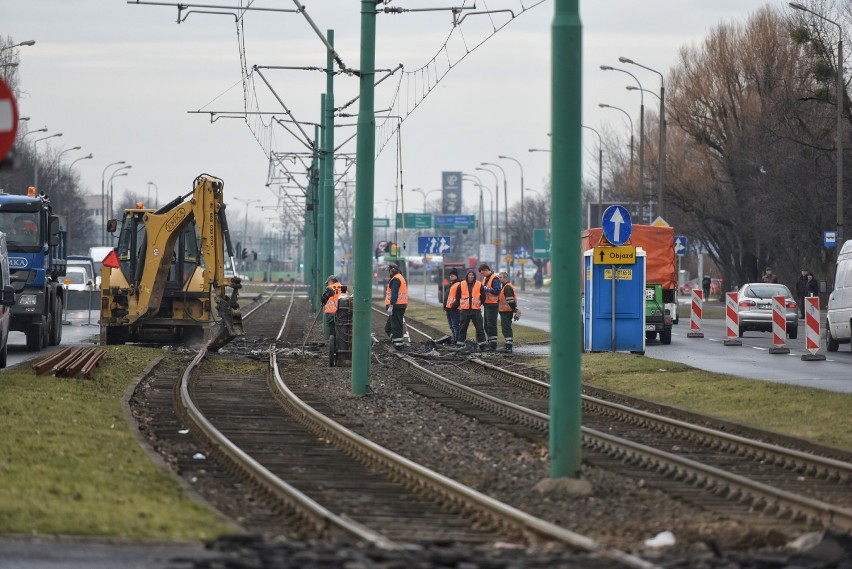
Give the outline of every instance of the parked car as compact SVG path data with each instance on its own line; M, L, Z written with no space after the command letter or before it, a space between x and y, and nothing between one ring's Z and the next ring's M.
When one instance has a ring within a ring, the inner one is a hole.
M771 332L773 321L772 296L785 296L785 323L787 336L791 339L796 339L798 335L798 306L790 291L785 285L770 283L748 283L739 288L737 299L739 319L739 337L743 336L744 332L749 331Z
M834 287L827 304L826 327L826 344L828 352L834 352L838 350L839 344L852 342L852 241L845 241L837 260Z

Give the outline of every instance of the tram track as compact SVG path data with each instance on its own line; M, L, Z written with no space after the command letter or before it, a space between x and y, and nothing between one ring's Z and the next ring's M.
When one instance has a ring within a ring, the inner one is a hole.
M852 466L848 462L769 444L583 395L584 418L583 439L587 459L609 467L633 470L635 475L650 478L667 491L703 505L749 517L772 518L785 523L798 523L826 528L852 529L849 487L852 483ZM548 432L548 382L503 369L499 366L475 357L448 364L444 358L395 354L407 364L409 373L436 389L493 414L498 426L509 420L542 435ZM445 372L452 374L454 380L444 377ZM423 336L431 340L430 334L420 331ZM417 326L409 325L409 329L418 332Z
M294 335L302 335L305 318L293 317L288 307L286 321L301 322L302 326L284 323L275 335L267 323L261 326L266 337L275 339L268 345L270 372L251 374L233 369L233 355L198 352L174 388L180 397L179 414L190 427L196 442L205 448L207 455L227 464L226 468L242 486L256 488L270 509L293 526L290 535L366 542L392 549L407 541L485 543L508 539L527 544L550 542L630 567L653 567L648 562L507 506L389 452L324 418L300 401L285 385L277 358L280 344L293 344ZM266 303L251 314L268 315L282 312L279 306ZM276 385L275 399L269 398L268 386ZM312 427L302 426L310 420ZM250 324L254 317L247 313Z

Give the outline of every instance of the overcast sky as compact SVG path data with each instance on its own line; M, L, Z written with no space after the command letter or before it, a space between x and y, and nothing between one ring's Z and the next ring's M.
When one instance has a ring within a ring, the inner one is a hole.
M99 195L104 166L123 159L133 166L129 176L116 178L116 190L147 194L149 180L158 186L160 203L189 190L196 175L206 172L224 179L226 198L261 199L265 205L275 205L274 193L265 186L268 165L262 145L242 120L221 119L211 124L208 115L188 114L193 110L239 111L243 101L236 25L232 16L193 14L178 25L176 7L131 5L122 0L0 0L0 33L16 41L36 40L36 46L20 48L20 115L31 117L29 129L45 127L64 136L38 144L40 151L53 142L58 149L81 145L83 150L64 154L65 162L92 152L95 159L76 162L86 189ZM454 67L402 124L402 164L406 211L422 211L423 198L410 188L439 189L441 171L463 171L478 175L486 186L494 186L494 176L473 170L483 162L497 162L507 171L510 203L520 199L519 167L497 155L513 156L523 164L526 187L540 191L549 172L549 154L528 152L528 148L549 148L550 28L555 4L549 0L518 17ZM632 79L623 73L600 71L601 63L619 67L618 56L625 56L664 73L675 63L680 46L700 43L707 31L721 22L743 21L766 2L751 0L589 0L580 2L584 38L583 123L598 129L614 128L629 137L629 124L621 112L597 107L601 102L627 109L638 129L639 95L625 89ZM325 49L302 16L293 13L249 12L243 20L246 65L325 66ZM391 68L402 62L408 71L422 66L438 52L452 28L449 11L378 16L377 68ZM347 67L359 67L359 0L301 0L320 29L335 29L335 45ZM325 78L318 72L268 70L263 72L280 98L299 120L317 122ZM394 211L383 200L395 197L396 140L378 156L376 174L376 214ZM335 100L337 107L357 95L357 78L338 74ZM482 15L463 24L469 47L487 35L490 22ZM408 8L471 5L471 0L397 0L390 5ZM585 130L586 176L596 177L597 138ZM274 130L274 148L280 152L305 150L299 142L279 128ZM280 113L281 107L260 80L256 83L261 110ZM387 109L398 81L389 79L376 91L376 109ZM518 13L522 0L478 0L477 9L512 9ZM660 92L658 75L629 65L646 90ZM294 9L293 1L256 0L254 6ZM465 203L478 202L478 190L465 182ZM335 130L338 144L355 132L354 126ZM200 4L237 5L241 0L198 0ZM444 59L457 60L460 52L455 46ZM656 107L658 99L646 94L646 107ZM267 215L252 209L252 219L261 220ZM243 203L232 203L242 220ZM342 151L355 153L354 139ZM498 26L506 18L494 15ZM337 121L354 125L354 118Z

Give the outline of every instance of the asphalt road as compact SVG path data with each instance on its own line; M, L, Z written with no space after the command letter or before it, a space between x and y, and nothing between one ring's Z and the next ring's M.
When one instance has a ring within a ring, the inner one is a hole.
M92 311L90 320L87 316L87 311L66 311L61 344L35 353L26 349L26 338L24 332L11 332L8 341L8 358L7 365L11 366L33 358L39 357L68 345L90 344L92 340L96 340L99 333L98 320L100 314L96 311Z

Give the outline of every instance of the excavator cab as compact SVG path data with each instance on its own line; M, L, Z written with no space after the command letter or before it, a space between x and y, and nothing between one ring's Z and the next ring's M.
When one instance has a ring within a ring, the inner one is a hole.
M101 331L103 343L122 343L126 341L160 341L207 342L209 351L216 351L234 338L243 335L242 320L238 302L240 279L224 277L225 259L223 241L232 255L222 200L222 181L211 177L201 176L195 182L193 191L156 210L144 209L141 204L125 211L117 246L104 262L102 281ZM202 228L197 219L203 219L207 222ZM213 313L214 304L219 318Z

